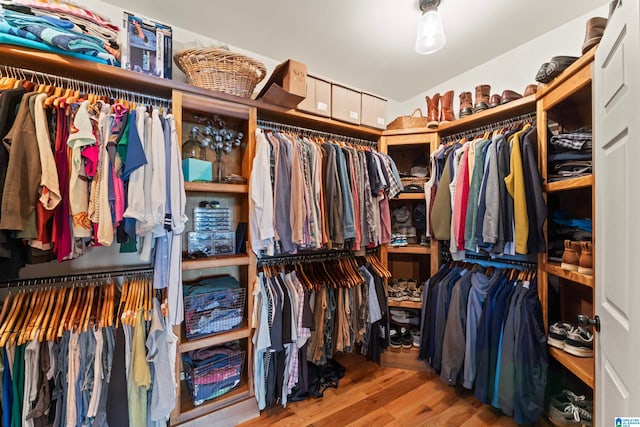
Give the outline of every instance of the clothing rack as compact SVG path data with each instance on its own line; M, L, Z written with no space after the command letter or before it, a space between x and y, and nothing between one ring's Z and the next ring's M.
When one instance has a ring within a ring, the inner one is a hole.
M325 252L291 255L286 255L267 257L259 259L257 263L259 268L266 266L281 265L286 265L302 263L326 261L357 256L351 251L342 250L338 251L329 251Z
M48 285L57 283L78 281L87 281L109 279L117 277L126 277L144 275L153 273L153 268L146 267L144 268L96 272L58 276L18 279L0 282L0 286L13 287L35 286L42 285Z
M524 260L525 259L517 259L501 257L497 257L493 258L487 255L471 253L465 253L464 261L478 264L486 267L490 266L498 268L513 268L521 270L537 270L537 262ZM448 250L445 249L441 251L441 259L442 263L447 263L452 261L451 255Z
M63 77L51 74L18 67L4 65L0 65L0 77L4 77L3 73L10 77L23 80L27 80L30 78L39 84L45 84L59 86L65 85L71 89L86 93L91 93L113 99L126 99L133 102L170 108L172 103L170 99L153 96L139 92L119 89L103 85L91 83L71 78Z
M293 133L304 136L325 138L329 139L333 139L347 143L357 145L368 147L376 149L378 143L375 141L368 140L331 133L290 125L263 120L258 120L258 127L269 130Z
M490 132L510 126L523 122L532 121L536 118L535 112L532 112L513 117L469 130L463 131L441 138L441 143L445 144L465 138L470 138L486 132Z

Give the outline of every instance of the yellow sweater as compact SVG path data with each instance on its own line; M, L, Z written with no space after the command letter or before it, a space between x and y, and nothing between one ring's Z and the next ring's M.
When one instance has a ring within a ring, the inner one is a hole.
M521 130L512 135L512 145L510 161L510 174L504 178L507 190L514 200L515 242L515 252L519 254L528 254L528 249L527 244L528 240L529 224L529 220L527 212L524 178L522 164L522 156L520 146L520 140L522 136L532 125L528 124Z

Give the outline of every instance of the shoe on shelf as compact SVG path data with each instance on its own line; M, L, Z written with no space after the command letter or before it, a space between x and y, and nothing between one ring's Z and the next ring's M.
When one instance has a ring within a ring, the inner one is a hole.
M410 332L408 328L401 326L399 330L399 332L401 343L402 348L406 348L407 349L412 347L413 345L413 339Z
M398 330L396 326L393 325L389 327L389 332L390 346L397 349L402 347L402 342Z
M403 291L395 286L390 287L388 290L388 299L391 301L396 301L398 302L403 301Z
M422 285L416 289L410 294L409 295L409 300L415 302L422 302L423 300L423 294L424 288Z
M420 345L421 337L419 329L411 329L410 331L412 338L412 343L414 347L418 347L419 349Z
M553 405L558 406L564 404L571 403L575 405L583 408L590 411L593 411L593 402L587 401L585 395L577 395L573 392L567 389L563 389L561 393L550 397L550 408L552 404Z
M415 279L411 278L407 280L407 289L410 291L415 291L417 287L417 282Z
M564 240L564 250L562 256L561 269L569 271L578 271L579 264L580 248L580 242L575 242L568 240Z
M410 311L399 309L395 310L391 308L391 318L394 322L402 324L419 325L420 323L419 319L417 314L412 311Z
M549 419L554 425L563 426L586 426L591 427L593 424L593 411L578 405L570 402L552 402L550 404L548 413Z
M582 274L589 275L593 275L593 263L592 246L592 242L584 241L580 242L581 246L578 269L577 271Z
M593 357L593 342L594 338L593 334L589 329L579 326L574 328L569 332L568 332L564 347L564 351L575 356L582 357Z
M558 321L549 326L547 342L550 346L560 349L564 349L568 333L573 329L573 325L571 323L564 321Z

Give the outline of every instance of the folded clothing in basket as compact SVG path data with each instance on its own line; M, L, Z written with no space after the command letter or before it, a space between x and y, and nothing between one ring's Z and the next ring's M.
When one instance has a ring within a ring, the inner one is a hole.
M242 322L243 316L242 309L214 309L207 314L202 314L195 325L193 325L189 333L197 335L216 333L235 328Z
M190 296L203 294L221 290L240 288L238 280L231 276L226 275L213 278L204 279L192 284L185 284L183 287L183 292L185 296Z

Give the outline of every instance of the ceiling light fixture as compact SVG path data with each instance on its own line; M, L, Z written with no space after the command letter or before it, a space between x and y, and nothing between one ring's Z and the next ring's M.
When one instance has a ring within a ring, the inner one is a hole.
M440 4L440 0L419 0L419 7L422 13L419 19L417 29L417 35L415 45L415 51L420 54L432 54L443 48L446 42L441 14L439 12L437 8Z

